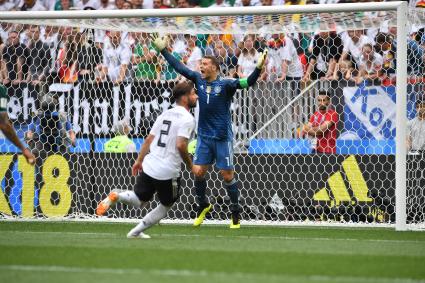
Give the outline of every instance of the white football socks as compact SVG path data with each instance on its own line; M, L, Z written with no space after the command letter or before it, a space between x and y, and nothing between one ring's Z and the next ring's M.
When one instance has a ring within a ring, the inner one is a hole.
M142 204L142 203L134 192L135 191L122 191L117 195L119 196L118 201L125 204L138 208L140 208Z
M145 216L139 224L128 233L128 237L130 235L136 236L138 235L145 230L157 223L166 216L168 212L171 208L171 206L165 206L161 204L158 205L158 206L147 214Z

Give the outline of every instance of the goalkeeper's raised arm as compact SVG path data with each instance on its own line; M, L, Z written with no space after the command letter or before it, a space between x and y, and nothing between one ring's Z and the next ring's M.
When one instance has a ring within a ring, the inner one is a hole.
M162 54L169 64L179 73L188 79L192 81L196 81L196 76L200 76L200 74L191 70L178 60L171 54L167 51L168 45L168 36L160 37L159 37L157 33L155 33L151 35L151 37L152 43L155 49Z
M214 57L210 56L204 56L201 63L200 73L191 70L169 53L167 49L168 45L168 36L160 37L155 33L151 35L152 43L156 50L161 53L170 65L179 73L196 84L198 85L198 80L204 80L210 83L218 79L220 71L220 68ZM235 91L236 89L247 88L255 83L260 75L262 70L264 67L268 51L266 49L260 56L255 70L246 78L238 79L227 85L231 89ZM209 66L215 66L212 68Z
M250 86L254 85L258 79L265 65L266 60L268 52L266 48L260 55L258 60L257 65L253 72L247 77L245 78L239 79L239 84L240 85L235 88L247 88Z

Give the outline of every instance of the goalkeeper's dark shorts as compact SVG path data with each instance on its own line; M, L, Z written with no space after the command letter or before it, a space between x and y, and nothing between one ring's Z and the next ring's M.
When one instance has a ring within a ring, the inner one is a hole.
M146 202L151 200L155 192L157 192L159 200L164 206L169 206L173 205L180 195L180 177L167 180L157 180L142 172L142 174L138 175L136 179L136 183L134 187L134 192L138 197L140 201Z

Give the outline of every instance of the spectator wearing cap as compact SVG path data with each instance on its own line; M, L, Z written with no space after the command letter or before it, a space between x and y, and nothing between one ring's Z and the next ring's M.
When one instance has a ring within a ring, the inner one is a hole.
M105 143L104 148L104 152L115 153L131 153L136 152L136 147L134 143L128 136L132 129L129 125L125 119L116 123L113 127L113 131L115 132L116 136Z
M407 126L407 138L406 143L408 150L417 151L425 151L425 95L416 101L416 106L417 116L411 120L408 121Z

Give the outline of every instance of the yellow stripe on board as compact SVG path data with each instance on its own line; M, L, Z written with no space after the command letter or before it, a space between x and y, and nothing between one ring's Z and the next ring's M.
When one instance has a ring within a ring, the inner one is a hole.
M9 167L12 161L13 157L13 155L0 155L0 183L2 182ZM10 215L12 215L8 202L3 192L3 189L0 189L0 212Z
M18 159L18 169L22 175L22 217L25 217L29 218L34 216L34 204L35 182L35 170L34 166L28 164L24 156L20 155Z
M342 162L342 166L344 170L351 187L354 195L358 201L365 202L370 202L373 200L367 196L368 192L368 187L357 162L357 161L353 155L352 155Z
M352 199L351 198L347 191L341 172L338 171L329 177L328 182L330 188L334 197L335 201L337 205L342 201L349 201Z
M328 193L326 189L327 188L322 188L322 189L315 193L313 197L313 200L318 201L330 201L330 198Z

